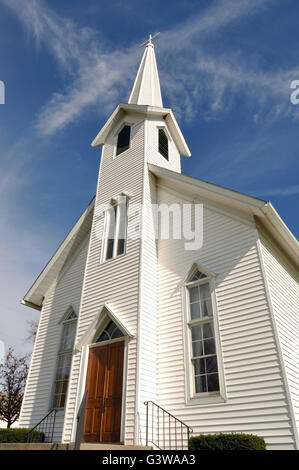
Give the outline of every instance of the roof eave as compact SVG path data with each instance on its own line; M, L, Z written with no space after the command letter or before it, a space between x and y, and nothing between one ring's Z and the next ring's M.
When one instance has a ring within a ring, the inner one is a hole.
M189 157L191 156L190 150L185 140L174 115L170 108L161 108L156 106L142 105L128 104L120 103L108 119L97 135L94 139L91 144L92 147L97 147L104 144L109 133L114 124L120 119L125 112L132 112L144 115L150 115L163 116L166 122L169 127L181 155Z
M239 192L210 183L157 166L149 164L149 169L152 173L166 182L171 179L176 183L178 189L180 183L182 188L184 184L189 185L190 191L194 190L198 190L202 191L203 197L211 198L220 202L225 202L232 207L234 206L240 210L251 214L261 225L265 227L272 237L277 241L292 260L294 264L298 266L299 259L298 254L298 242L281 218L271 203Z

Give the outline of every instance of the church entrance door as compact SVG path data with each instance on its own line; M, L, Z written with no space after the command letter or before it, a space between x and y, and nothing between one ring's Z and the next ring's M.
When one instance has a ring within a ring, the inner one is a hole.
M91 348L89 352L88 368L86 381L87 397L84 426L84 433L83 438L84 442L120 442L120 437L122 402L123 373L124 351L124 341L122 340Z

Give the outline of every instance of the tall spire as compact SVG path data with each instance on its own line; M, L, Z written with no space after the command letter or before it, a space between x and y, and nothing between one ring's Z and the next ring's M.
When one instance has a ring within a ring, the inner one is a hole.
M163 107L159 78L153 43L152 44L152 39L161 33L157 33L154 37L150 35L148 40L141 45L146 45L146 47L138 71L130 97L128 102L129 104L148 105L152 106Z

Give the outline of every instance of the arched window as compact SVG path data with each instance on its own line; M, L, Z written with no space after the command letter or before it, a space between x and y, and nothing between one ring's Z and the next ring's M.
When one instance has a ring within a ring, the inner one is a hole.
M53 408L64 408L69 380L69 376L71 364L76 331L77 317L73 310L70 310L69 314L67 315L62 324L62 332L59 350L56 374L54 386L54 393Z
M126 248L127 230L128 197L124 196L119 196L116 200L112 202L105 215L105 222L103 238L103 248L101 258L101 262L114 258L125 253Z
M125 335L122 332L115 323L111 320L110 321L99 337L96 341L97 343L99 342L106 341L122 337Z
M131 127L127 125L125 125L119 133L118 135L117 144L116 155L118 155L126 150L130 147L130 139Z
M190 275L186 284L188 304L188 322L189 334L191 345L191 358L194 380L194 390L195 394L200 394L219 391L219 379L214 327L213 310L211 298L210 283L210 278L205 274L197 270Z
M168 160L168 139L166 134L164 130L160 128L159 131L159 146L158 144L159 151L163 156L164 158Z

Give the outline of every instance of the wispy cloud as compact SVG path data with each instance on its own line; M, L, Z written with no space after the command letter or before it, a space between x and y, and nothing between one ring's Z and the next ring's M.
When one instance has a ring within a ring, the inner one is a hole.
M251 103L256 102L253 119L258 120L262 109L273 117L283 114L299 115L299 110L289 105L289 85L294 76L299 76L299 67L286 71L269 74L248 67L246 58L242 58L239 51L234 54L207 53L200 43L210 34L219 31L237 20L254 15L276 4L277 0L219 0L214 2L203 12L165 32L160 36L158 52L162 59L160 69L164 92L179 116L189 119L199 109L206 109L201 115L207 119L218 117L233 99L238 91ZM43 0L27 0L25 9L21 7L22 0L0 0L14 11L28 30L34 35L38 44L43 44L50 48L61 69L69 75L65 89L54 92L37 117L37 128L41 134L50 135L54 134L78 118L87 107L92 106L106 113L118 102L126 99L135 74L141 51L136 45L115 50L99 31L77 25L71 20L58 16Z
M270 196L286 197L290 196L297 195L299 194L299 185L290 185L292 186L283 187L269 188L262 190L255 190L254 193L258 195L263 197L267 196L272 197Z

